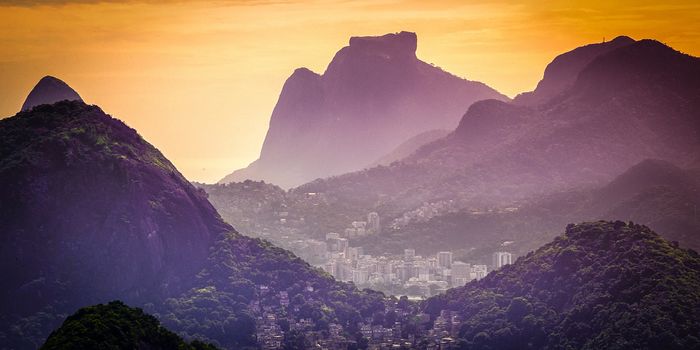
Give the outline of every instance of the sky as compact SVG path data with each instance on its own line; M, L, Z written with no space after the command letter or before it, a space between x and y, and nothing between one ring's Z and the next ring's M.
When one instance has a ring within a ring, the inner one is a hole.
M283 84L295 68L305 67L322 74L335 53L353 36L376 35L407 30L418 34L418 57L456 75L485 83L510 97L534 89L546 66L556 55L579 46L627 35L636 39L653 38L693 56L700 56L700 2L694 1L497 1L403 1L381 0L357 1L246 0L232 1L154 1L142 0L108 1L74 0L14 1L0 0L0 117L12 116L19 110L30 89L46 74L63 79L89 103L98 105L109 114L126 122L166 155L190 181L215 182L232 171L245 166L258 157L271 114Z

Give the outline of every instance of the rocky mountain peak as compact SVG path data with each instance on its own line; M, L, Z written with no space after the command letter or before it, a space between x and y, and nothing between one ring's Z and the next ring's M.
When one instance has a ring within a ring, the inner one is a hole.
M82 101L82 100L78 93L67 84L61 80L52 76L45 76L40 80L28 95L21 109L23 111L29 110L36 106L44 104L52 104L59 101L68 100L70 101L75 100Z

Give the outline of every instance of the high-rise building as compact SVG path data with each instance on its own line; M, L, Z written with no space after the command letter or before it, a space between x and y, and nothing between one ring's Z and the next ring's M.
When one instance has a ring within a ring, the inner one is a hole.
M339 238L337 241L337 251L340 252L346 252L349 244L348 239L344 238Z
M334 232L331 232L326 234L326 240L335 239L341 238L339 234Z
M326 234L326 241L328 250L332 252L337 252L339 251L338 247L340 238L340 234L332 232Z
M409 280L410 278L414 277L415 270L414 269L413 262L405 261L399 270L399 276L400 280L404 281L404 282Z
M379 214L375 212L370 212L367 217L367 229L369 234L377 234L381 233L380 221Z
M438 252L437 255L438 266L440 267L447 268L451 268L452 264L453 256L452 252L446 251L442 251L444 252Z
M363 221L353 221L351 224L352 228L358 229L360 228L365 229L367 225L367 222Z
M362 269L358 269L352 270L352 281L356 284L365 284L368 282L369 274L367 270L363 268Z
M510 264L512 264L512 254L507 252L496 252L494 253L493 254L493 262L492 264L494 269L498 269L505 265Z
M411 261L414 259L415 255L415 249L404 249L404 260L407 261Z
M455 278L464 278L469 279L470 277L471 269L471 265L460 261L456 261L452 263L452 277Z
M347 251L347 258L351 260L358 260L360 255L362 255L362 247L349 247Z
M472 279L476 279L478 280L485 277L486 276L488 272L487 267L486 265L473 265L472 267L472 271L471 275Z
M352 266L345 261L343 260L337 262L337 270L338 274L335 278L344 281L351 281L353 276L352 273Z

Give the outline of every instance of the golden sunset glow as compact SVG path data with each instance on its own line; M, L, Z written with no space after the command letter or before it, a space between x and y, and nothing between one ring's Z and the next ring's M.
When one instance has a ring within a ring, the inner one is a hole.
M382 34L404 30L418 33L418 57L466 79L481 81L510 96L533 89L547 64L558 54L581 45L625 35L638 39L655 38L685 53L700 55L700 4L696 1L676 2L626 1L591 3L580 1L485 2L453 1L250 1L151 2L147 1L110 2L72 1L0 1L0 117L14 115L35 83L44 75L53 75L65 81L89 103L96 104L134 128L164 153L190 180L212 182L257 158L272 111L284 81L295 68L303 66L321 74L337 50L346 45L350 36Z

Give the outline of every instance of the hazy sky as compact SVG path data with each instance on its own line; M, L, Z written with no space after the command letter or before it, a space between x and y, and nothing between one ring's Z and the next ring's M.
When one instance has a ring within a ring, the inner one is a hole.
M0 117L14 115L33 86L44 75L58 76L79 92L86 102L99 105L108 113L126 122L162 151L190 180L213 182L257 158L273 108L284 81L295 68L305 66L321 74L337 50L346 45L350 36L381 34L406 30L418 33L418 57L466 79L481 81L512 97L535 86L548 62L557 54L584 44L626 34L636 39L653 37L695 57L700 54L700 1L620 1L616 2L552 1L513 2L507 1L255 1L0 1Z

